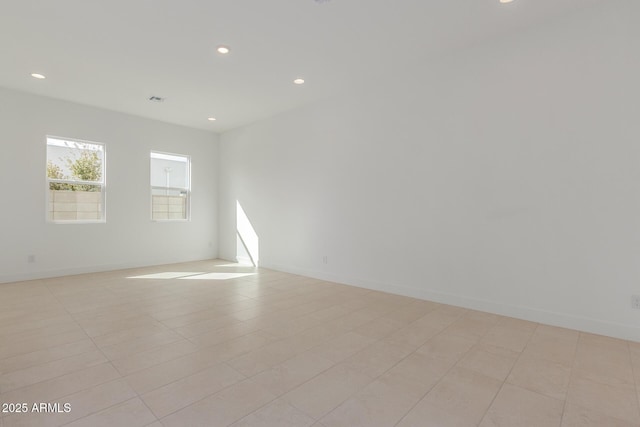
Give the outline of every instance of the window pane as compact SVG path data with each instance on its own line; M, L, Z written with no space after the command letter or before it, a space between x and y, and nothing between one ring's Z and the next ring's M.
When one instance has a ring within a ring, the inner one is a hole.
M187 219L187 192L183 190L170 190L163 188L152 188L152 219L155 220L182 219Z
M103 218L102 213L103 197L102 199L102 187L99 185L75 185L55 183L50 183L48 214L49 219L55 221L80 220L100 220Z
M189 188L189 173L188 166L189 162L188 157L185 157L151 152L151 186L158 187Z
M77 141L72 141L48 138L47 143L47 177L51 179L58 179L84 181L103 182L103 171L104 149L101 145Z
M150 172L152 220L189 220L190 176L190 157L185 155L173 154L157 152L150 152Z
M47 137L47 156L46 173L49 190L48 195L47 216L50 221L104 221L104 167L105 151L103 145L89 142Z

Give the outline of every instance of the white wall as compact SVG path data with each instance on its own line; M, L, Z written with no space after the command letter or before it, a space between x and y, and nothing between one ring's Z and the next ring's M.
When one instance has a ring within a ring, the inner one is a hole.
M0 177L3 205L0 210L0 282L126 267L215 258L217 254L217 189L218 137L214 134L104 110L17 92L0 88ZM106 145L107 167L106 224L52 224L45 221L45 190L46 135L51 135L100 142ZM192 161L192 220L188 222L162 223L150 221L149 150L189 154ZM28 263L28 255L35 255L35 263Z
M640 293L640 82L640 31L636 21L640 8L638 1L606 1L596 7L521 34L445 58L436 65L415 66L341 97L293 111L222 135L220 150L220 256L230 260L236 256L235 205L239 201L259 236L261 266L268 267L610 335L640 340L640 311L631 309L630 296Z

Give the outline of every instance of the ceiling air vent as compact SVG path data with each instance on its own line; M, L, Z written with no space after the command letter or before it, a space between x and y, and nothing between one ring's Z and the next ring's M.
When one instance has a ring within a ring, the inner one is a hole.
M157 102L162 102L166 99L161 97L156 96L152 96L148 98L150 100L148 101Z

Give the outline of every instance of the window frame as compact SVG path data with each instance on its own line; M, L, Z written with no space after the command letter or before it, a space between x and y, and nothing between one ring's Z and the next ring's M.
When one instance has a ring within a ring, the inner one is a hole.
M68 225L75 224L101 224L106 223L107 219L106 199L107 185L106 174L107 164L106 145L105 143L75 138L62 137L51 135L46 135L45 140L45 146L46 150L45 157L45 178L46 190L45 219L47 223ZM64 141L101 146L102 148L102 160L101 181L88 181L68 179L55 179L49 178L46 170L49 160L48 148L50 139ZM55 183L75 185L88 185L100 187L100 208L101 217L98 219L68 219L64 220L58 219L54 219L49 210L50 204L52 203L50 185L51 183Z
M149 194L150 208L150 218L152 222L191 222L191 198L192 176L191 177L192 168L191 155L155 150L150 150L149 155L149 180L150 190ZM187 187L157 186L152 185L152 170L153 154L177 157L186 159L186 169ZM154 190L169 190L185 192L185 218L169 218L165 219L159 218L154 218L154 203L153 205Z

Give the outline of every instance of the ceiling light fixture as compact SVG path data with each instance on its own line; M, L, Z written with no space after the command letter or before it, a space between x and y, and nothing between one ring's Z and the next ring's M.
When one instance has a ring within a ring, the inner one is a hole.
M230 48L222 45L217 47L217 52L224 55L229 53L230 52Z
M294 80L293 83L297 85L301 85L305 83L305 80L301 78L298 78Z
M510 3L514 0L499 0L501 2L499 3L505 4Z
M46 77L44 75L37 73L32 73L31 76L37 79L45 79Z
M211 121L215 121L218 120L214 117L209 117L208 120Z

